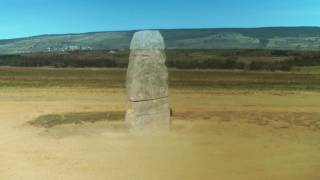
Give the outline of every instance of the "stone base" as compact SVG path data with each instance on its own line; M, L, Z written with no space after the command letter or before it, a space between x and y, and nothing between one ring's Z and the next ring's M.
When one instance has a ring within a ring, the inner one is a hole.
M170 127L170 109L167 97L162 99L136 102L128 102L128 106L126 116L126 122L129 127L131 131L152 132L158 132L169 131Z

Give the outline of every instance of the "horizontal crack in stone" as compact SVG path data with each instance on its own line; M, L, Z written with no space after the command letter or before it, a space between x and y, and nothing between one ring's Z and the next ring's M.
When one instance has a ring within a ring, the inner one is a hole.
M169 97L167 96L163 97L157 98L152 99L142 100L133 101L135 100L128 100L131 102L140 102L151 101L165 99Z

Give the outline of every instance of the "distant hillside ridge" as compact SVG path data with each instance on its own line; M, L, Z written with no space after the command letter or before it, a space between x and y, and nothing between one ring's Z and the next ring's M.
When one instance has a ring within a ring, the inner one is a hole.
M200 29L166 29L160 30L164 38L168 49L264 49L287 50L320 50L320 27L264 27L262 28L222 28ZM128 49L130 44L131 39L135 31L122 31L96 32L76 34L46 35L14 39L0 40L0 54L15 54L39 52L61 52L79 50L91 50L114 49Z

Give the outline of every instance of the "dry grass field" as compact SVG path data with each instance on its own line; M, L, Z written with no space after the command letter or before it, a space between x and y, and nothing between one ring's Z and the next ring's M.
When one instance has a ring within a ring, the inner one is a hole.
M198 180L316 180L320 179L320 76L317 70L296 72L273 72L215 71L192 71L170 70L170 102L174 112L171 131L167 134L142 136L129 134L123 122L123 115L126 105L124 84L125 70L115 69L0 68L0 179L7 180Z

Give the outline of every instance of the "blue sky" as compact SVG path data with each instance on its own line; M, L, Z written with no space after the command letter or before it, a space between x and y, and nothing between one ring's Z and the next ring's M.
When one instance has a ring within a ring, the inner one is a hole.
M265 0L263 1L255 0L150 0L0 0L0 39L22 37L34 35L46 34L74 33L100 31L139 29L182 28L202 28L225 27L254 27L277 26L320 26L320 0Z

